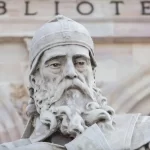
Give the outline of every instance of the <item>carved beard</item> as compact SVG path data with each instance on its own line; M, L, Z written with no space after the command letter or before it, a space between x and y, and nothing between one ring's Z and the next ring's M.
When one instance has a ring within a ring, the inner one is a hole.
M38 111L40 115L40 121L44 124L48 125L50 128L51 134L58 130L60 130L62 134L67 135L74 138L79 135L88 127L95 123L98 123L99 127L103 129L107 128L111 129L113 128L112 121L112 115L114 114L114 110L111 107L107 106L106 99L101 95L100 91L96 88L91 88L87 86L87 84L77 78L73 79L75 80L66 79L62 80L58 85L56 90L52 89L50 91L47 84L47 90L44 85L43 87L42 84L39 86L43 88L40 88L34 95L35 103Z

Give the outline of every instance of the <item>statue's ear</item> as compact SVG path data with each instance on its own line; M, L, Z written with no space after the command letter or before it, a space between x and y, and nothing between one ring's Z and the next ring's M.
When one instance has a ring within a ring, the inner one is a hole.
M94 68L92 68L93 72L93 76L95 80L96 69Z
M30 85L31 83L30 88L31 86L34 90L34 88L36 84L36 80L34 75L30 75L29 77Z
M95 79L96 69L94 68L92 68L93 76L93 85L95 88L96 84L96 77Z

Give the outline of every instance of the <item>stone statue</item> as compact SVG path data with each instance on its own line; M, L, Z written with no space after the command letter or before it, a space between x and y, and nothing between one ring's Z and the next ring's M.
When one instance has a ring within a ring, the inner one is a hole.
M145 150L150 150L150 117L146 116L142 116L139 114L130 114L116 115L113 109L107 103L107 99L102 94L100 89L96 87L95 80L95 72L96 62L94 56L94 49L93 42L87 30L80 24L62 15L58 15L52 20L43 25L35 34L32 41L30 53L30 64L31 66L29 78L31 84L29 90L31 99L27 108L27 114L30 118L22 138L18 141L2 144L0 150L48 150L134 150L138 149Z

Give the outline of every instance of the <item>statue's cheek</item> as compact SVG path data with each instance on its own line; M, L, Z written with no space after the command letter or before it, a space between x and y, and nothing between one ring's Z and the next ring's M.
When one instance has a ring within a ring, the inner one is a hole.
M44 77L54 77L61 74L62 73L62 69L61 68L53 69L49 67L46 67L42 68L42 70L41 75L42 73Z

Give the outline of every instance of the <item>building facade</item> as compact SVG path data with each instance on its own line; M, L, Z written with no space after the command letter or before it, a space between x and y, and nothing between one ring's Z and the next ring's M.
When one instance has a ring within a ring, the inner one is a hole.
M117 113L132 112L140 112L144 114L150 114L150 88L149 84L150 80L150 6L150 0L93 0L49 0L15 0L11 1L5 0L1 0L0 3L0 83L1 87L8 91L10 100L17 109L20 115L26 120L25 112L26 103L29 98L26 86L28 86L28 77L27 72L29 56L28 56L30 48L30 42L34 33L41 25L54 17L55 15L60 14L67 16L83 24L89 31L95 43L95 56L98 63L96 74L96 80L98 85L102 90L103 92L108 98L109 103L115 108Z

